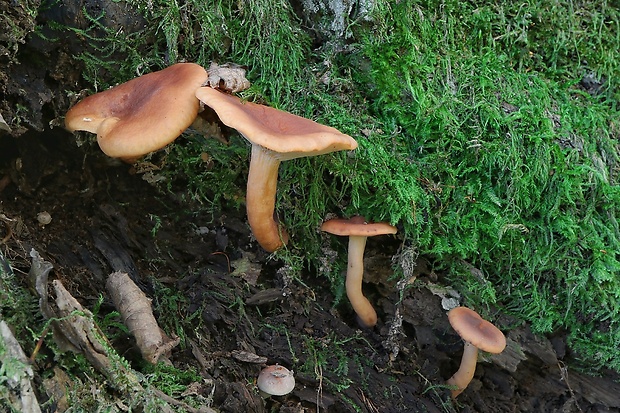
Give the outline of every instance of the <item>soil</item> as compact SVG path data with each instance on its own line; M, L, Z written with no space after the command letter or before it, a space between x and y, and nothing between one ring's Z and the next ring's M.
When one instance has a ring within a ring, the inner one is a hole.
M596 378L572 369L574 359L561 333L548 338L533 335L527 326L497 312L495 323L507 333L509 347L499 356L482 356L472 383L453 403L444 382L458 367L464 344L448 324L442 296L442 275L428 270L421 259L417 279L406 288L390 280L392 257L399 245L389 238L369 241L365 261L367 276L364 291L377 310L380 322L372 329L360 328L345 298L334 307L335 298L325 278L308 269L300 281L292 278L283 263L272 259L253 241L243 210L223 211L215 217L180 200L179 192L163 193L144 180L133 166L110 160L93 145L77 146L75 137L57 125L71 102L64 91L75 90L80 77L69 56L72 45L43 45L31 38L16 58L2 61L2 114L10 125L21 115L21 125L0 137L0 217L4 223L2 252L18 274L28 274L32 247L54 265L53 273L85 308L94 308L100 295L104 296L101 313L115 310L104 288L107 275L114 271L126 271L148 296L155 297L155 280L186 300L177 317L187 317L198 312L195 331L169 357L177 368L194 367L204 379L197 391L206 397L213 392L213 409L222 412L494 412L620 412L620 387L617 373L605 372ZM296 369L297 386L290 395L262 400L253 384L262 366L276 363ZM139 355L128 337L112 344L133 363L138 363ZM37 385L55 368L52 356L34 364ZM50 214L52 221L44 225L37 218L42 211ZM38 385L40 403L50 398ZM32 56L51 58L49 66ZM58 406L51 402L46 411L54 412ZM51 355L44 342L42 354ZM17 107L27 107L26 113L18 113ZM255 360L249 354L265 358Z

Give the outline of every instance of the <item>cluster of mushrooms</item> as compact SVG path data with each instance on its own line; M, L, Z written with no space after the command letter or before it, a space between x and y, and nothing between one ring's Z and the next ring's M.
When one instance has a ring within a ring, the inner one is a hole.
M278 172L281 161L357 148L357 141L335 129L296 115L264 105L243 101L232 94L250 86L244 76L245 71L237 66L211 66L208 71L196 63L178 63L160 71L146 74L109 89L84 98L68 111L65 118L65 126L70 131L82 130L97 134L98 145L106 155L131 163L151 152L161 149L176 139L181 133L201 119L201 114L207 107L212 109L223 124L236 130L251 143L251 157L247 182L246 205L248 221L253 234L260 246L268 252L273 252L283 247L288 241L287 231L274 217ZM377 322L377 315L372 305L362 293L363 257L367 237L386 234L396 234L397 228L387 223L369 223L360 215L349 219L339 218L322 223L321 230L336 235L349 237L346 288L347 296L361 325L372 328ZM500 330L468 308L458 306L448 313L449 321L466 343L460 368L446 383L454 388L451 395L455 397L465 389L473 377L479 348L486 352L500 353L507 343ZM268 366L260 375L257 384L263 394L282 395L294 389L293 373L282 366ZM284 388L274 389L280 382Z

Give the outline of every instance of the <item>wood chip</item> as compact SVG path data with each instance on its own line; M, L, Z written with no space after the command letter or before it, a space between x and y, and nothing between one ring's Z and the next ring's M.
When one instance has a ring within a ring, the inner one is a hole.
M5 374L6 383L9 393L9 398L14 409L17 411L25 413L40 413L41 410L32 386L33 371L23 350L8 325L4 320L0 320L0 345L4 350L0 355L0 364L6 369Z

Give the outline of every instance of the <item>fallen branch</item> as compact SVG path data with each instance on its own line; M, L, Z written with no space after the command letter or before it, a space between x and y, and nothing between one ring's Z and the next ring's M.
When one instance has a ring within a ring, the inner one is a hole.
M78 301L68 292L59 280L55 280L51 283L54 288L58 310L58 316L54 323L58 325L72 345L79 349L94 367L108 377L116 387L125 392L134 392L142 390L137 377L124 360L115 352L105 336L94 322L92 313L82 307Z
M109 275L106 286L114 304L120 313L123 321L133 335L144 359L153 364L159 361L169 362L164 355L179 344L180 338L170 339L161 330L152 312L151 301L130 278L127 273L117 271Z
M118 355L94 321L92 313L86 309L67 291L59 280L52 281L55 299L48 297L48 275L52 268L52 264L42 259L34 248L30 254L32 258L32 264L29 275L33 280L41 297L40 301L41 311L50 321L54 329L54 337L61 348L67 348L83 354L94 367L110 380L112 386L125 394L124 399L131 401L133 407L156 404L161 413L171 413L175 410L169 405L177 406L191 413L214 413L215 411L206 405L196 408L169 396L152 386L143 387L136 373L122 357ZM129 308L128 318L142 314L146 299L150 313L150 302L146 296L138 299L139 293L127 294L125 289L120 289L126 293L120 295L120 307ZM154 354L165 351L178 343L178 339L159 345ZM112 284L127 276L125 273L113 273ZM131 300L141 301L142 305L135 307L126 304ZM19 410L29 413L39 413L41 410ZM126 282L119 282L126 287ZM132 281L133 287L138 288ZM138 321L143 317L137 317Z
M48 294L48 280L49 274L53 267L51 263L42 259L38 252L33 249L30 254L32 258L32 263L29 275L34 281L36 289L40 296L39 304L42 313L48 320L52 320L54 338L61 350L65 351L69 350L83 354L94 367L116 383L116 377L123 377L124 386L118 383L120 388L127 387L132 388L139 385L136 376L119 362L114 362L110 355L111 345L95 323L91 312L85 309L81 305L65 288L59 279L51 282L53 288L55 299L51 299ZM118 359L117 355L114 359Z

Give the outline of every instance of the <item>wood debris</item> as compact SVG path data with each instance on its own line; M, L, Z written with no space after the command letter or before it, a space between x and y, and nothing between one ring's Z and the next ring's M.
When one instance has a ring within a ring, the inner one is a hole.
M11 133L11 129L10 127L4 119L2 115L0 113L0 134L2 131Z
M8 393L8 397L14 410L25 413L40 413L41 410L32 386L33 371L23 350L8 325L4 320L0 320L0 348L4 349L0 354L0 364L3 368L4 372L6 389Z
M109 275L106 286L115 306L120 312L123 322L128 328L134 337L144 359L153 364L159 361L167 361L164 355L179 344L180 338L172 339L168 338L159 327L151 309L151 301L126 273L117 270Z

